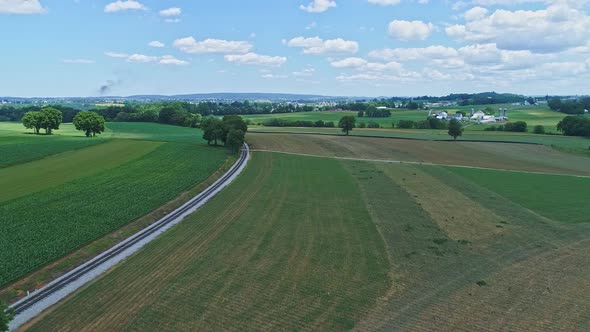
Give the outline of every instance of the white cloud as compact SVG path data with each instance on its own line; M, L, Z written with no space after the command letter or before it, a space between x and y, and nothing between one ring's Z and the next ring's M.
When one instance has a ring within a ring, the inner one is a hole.
M159 41L152 41L147 45L149 46L157 48L161 48L165 47L165 44Z
M345 69L345 68L358 70L364 73L381 73L386 72L403 73L403 67L400 63L393 61L386 63L382 63L368 62L367 60L360 58L353 57L331 62L332 67L338 68Z
M309 77L314 75L315 71L315 69L313 68L305 68L305 69L291 73L296 77Z
M105 52L104 54L109 57L118 58L128 58L129 56L130 55L125 53L111 52Z
M178 18L166 18L164 21L164 22L169 23L179 23L181 20Z
M66 59L62 60L63 63L74 64L92 64L96 62L94 60L84 59Z
M38 0L0 0L0 14L40 14L46 11Z
M402 1L400 0L368 0L369 3L374 4L385 6L392 5L396 5L400 3Z
M499 9L490 14L486 9L477 7L469 10L464 14L465 24L449 25L445 30L448 36L462 42L495 43L498 48L508 50L528 50L539 53L553 53L584 45L590 40L590 36L587 32L590 28L590 17L582 10L571 5L572 1L562 0L555 0L546 9L538 10L522 10L512 11Z
M121 11L130 10L146 10L146 7L141 3L137 1L132 0L128 0L124 1L119 0L114 2L113 2L106 5L104 9L104 12L108 13L112 13Z
M171 7L173 8L163 9L165 10L160 10L159 13L162 16L168 17L173 16L178 16L182 14L182 9L177 7Z
M202 41L198 41L191 37L185 38L174 40L173 46L187 53L196 54L216 53L217 54L245 53L251 50L253 46L252 44L246 41L231 41L215 39L207 39Z
M272 66L274 67L283 65L287 60L287 57L273 56L261 55L254 53L247 53L245 54L239 54L225 55L225 60L229 62L243 64L251 65Z
M331 62L332 67L339 68L360 68L364 66L368 63L367 61L361 58L355 57L351 57L342 60L336 61Z
M305 27L306 30L310 30L316 28L317 26L317 21L316 23L315 21L311 23Z
M161 57L159 61L159 64L168 65L176 65L180 66L189 65L189 62L182 60L180 60L171 55L165 55Z
M444 59L458 56L458 53L456 49L449 47L437 45L434 45L423 48L407 48L385 49L370 51L369 57L377 59L392 61L406 61L411 60L434 59Z
M149 56L141 54L133 54L129 56L128 56L126 60L129 62L142 63L147 63L154 62L158 61L158 57L154 56Z
M359 49L358 42L346 40L340 38L329 40L324 40L317 36L312 38L296 37L284 43L290 47L298 47L303 49L303 53L308 54L331 54L356 53Z
M435 26L431 23L427 23L420 21L413 21L395 20L389 23L389 35L393 38L403 41L423 40L427 39L430 35L435 29Z
M261 77L265 79L284 79L289 77L286 75L269 74L265 74L261 76Z
M304 5L300 5L300 9L306 11L310 13L320 13L324 12L333 7L337 6L336 2L331 0L314 0L311 2L306 6Z
M171 55L165 55L160 57L156 56L152 56L140 54L131 54L112 52L105 52L105 55L110 57L126 59L127 62L136 63L156 63L164 65L186 65L191 64L187 61L178 59Z

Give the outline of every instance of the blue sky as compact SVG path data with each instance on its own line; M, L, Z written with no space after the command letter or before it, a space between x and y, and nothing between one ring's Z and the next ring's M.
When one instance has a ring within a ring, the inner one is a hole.
M97 96L103 93L110 95L201 93L214 92L272 92L376 96L440 95L461 92L495 91L529 94L587 94L590 75L590 12L587 0L279 0L229 0L217 1L161 0L0 0L0 40L3 44L0 54L0 96Z

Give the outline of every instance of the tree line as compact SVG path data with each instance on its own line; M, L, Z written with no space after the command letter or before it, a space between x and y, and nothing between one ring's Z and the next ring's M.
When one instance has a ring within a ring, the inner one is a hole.
M322 120L315 121L303 120L290 120L278 118L272 118L274 119L269 119L262 122L262 125L270 127L317 127L334 128L336 123L329 121L326 122Z
M586 110L590 110L590 97L579 98L581 99L571 100L563 100L559 98L553 98L548 101L548 105L552 110L560 112L567 114L584 114Z

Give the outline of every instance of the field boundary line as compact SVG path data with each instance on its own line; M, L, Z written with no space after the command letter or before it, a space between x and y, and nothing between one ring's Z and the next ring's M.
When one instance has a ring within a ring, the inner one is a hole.
M250 158L250 150L248 145L244 144L240 156L233 166L220 178L210 186L188 201L156 222L125 239L115 246L48 284L44 287L31 293L26 297L14 303L9 307L15 310L15 319L8 325L11 331L18 328L39 314L98 277L141 249L146 245L199 209L235 180L245 168Z
M487 170L509 172L523 173L528 174L547 175L564 176L580 178L590 178L590 175L578 175L572 174L556 173L533 171L502 169L477 166L457 165L425 162L407 161L398 160L376 159L357 158L349 157L327 156L308 154L260 149L251 149L250 152L260 152L275 153L291 155L308 157L327 158L341 160L375 162L398 164L423 165L424 166L437 166L461 168Z
M312 135L333 136L338 137L373 138L378 138L398 140L428 141L429 142L453 142L476 143L493 143L516 144L535 145L539 146L543 146L546 144L531 142L510 141L490 140L461 139L457 141L450 139L438 139L416 138L410 138L390 136L384 136L376 135L372 136L364 135L357 135L353 134L348 136L339 134L329 133L300 132L286 131L265 131L249 130L248 133L263 134L279 134L302 135Z

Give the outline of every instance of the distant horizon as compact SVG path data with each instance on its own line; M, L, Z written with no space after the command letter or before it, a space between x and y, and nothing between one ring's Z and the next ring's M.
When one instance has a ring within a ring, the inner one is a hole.
M590 96L590 93L586 94L526 94L511 92L483 91L477 92L454 92L442 95L423 94L417 95L384 95L374 96L352 95L339 95L317 94L300 93L278 92L208 92L204 93L198 92L194 93L172 94L144 94L122 95L88 96L34 96L30 97L16 96L6 96L0 95L0 100L4 98L11 99L95 99L122 98L127 99L135 97L164 97L169 98L191 96L228 95L259 95L305 97L332 98L353 98L357 99L370 98L414 98L427 96L437 98L445 97L450 95L459 94L482 94L486 93L509 94L517 95L525 97L535 97L535 98L548 96L553 97L567 97Z

